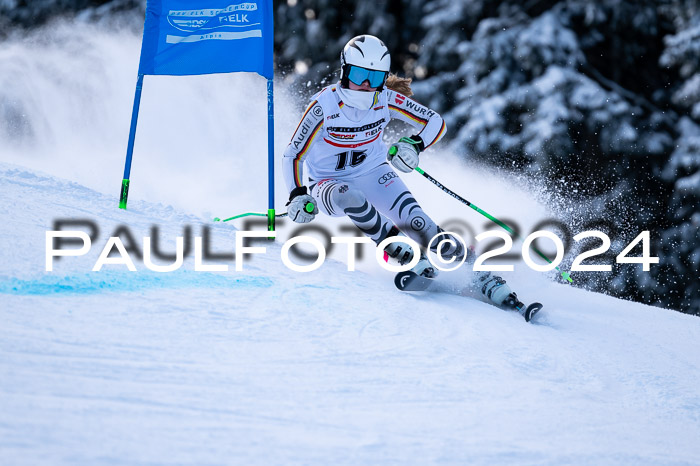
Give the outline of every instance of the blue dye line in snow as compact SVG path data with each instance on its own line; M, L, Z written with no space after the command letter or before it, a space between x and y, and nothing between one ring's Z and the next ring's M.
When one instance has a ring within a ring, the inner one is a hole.
M165 273L147 272L111 272L107 271L68 276L59 276L47 275L39 279L31 280L14 279L0 280L0 293L16 295L30 295L35 296L65 294L93 294L105 292L129 292L162 288L220 288L259 287L264 288L272 286L275 282L265 277L255 277L247 276L233 277L214 273L186 271Z

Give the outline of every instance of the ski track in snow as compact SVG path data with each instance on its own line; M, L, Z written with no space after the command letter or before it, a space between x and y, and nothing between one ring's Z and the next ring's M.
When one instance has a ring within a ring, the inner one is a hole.
M209 222L162 205L133 201L128 212L116 208L117 200L72 183L7 164L0 164L1 215L0 292L0 456L3 464L278 464L301 463L342 464L392 463L559 464L700 464L700 365L697 354L700 320L690 316L598 295L529 275L533 288L522 292L546 303L536 323L448 290L410 295L395 291L390 277L345 271L345 264L329 261L318 271L303 275L286 269L279 259L280 244L264 243L269 252L247 261L242 272L215 273L194 271L191 257L180 271L158 275L137 262L138 273L108 264L100 274L90 271L109 233L123 223L140 239L153 224L160 225L164 251L172 251L184 224L211 227L215 251L233 251L235 233L232 226ZM87 257L60 259L52 273L44 272L44 235L55 218L95 219L102 233Z

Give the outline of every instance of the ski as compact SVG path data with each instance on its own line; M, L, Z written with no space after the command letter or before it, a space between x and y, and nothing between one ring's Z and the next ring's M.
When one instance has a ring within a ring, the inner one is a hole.
M420 276L413 272L408 270L396 274L394 281L395 286L402 291L423 291L429 288L433 281L431 278Z
M525 304L520 301L515 293L511 293L506 299L503 303L503 306L508 309L516 310L525 318L526 322L530 322L537 312L542 309L543 305L537 302L533 303L526 307L525 308Z
M540 303L536 302L529 305L522 314L527 322L530 322L537 312L542 309L543 305Z
M433 279L418 275L410 270L397 273L394 279L394 283L397 288L402 291L424 291L428 289L433 282ZM516 310L522 315L527 322L531 322L534 317L544 306L540 303L536 302L527 306L518 299L516 293L511 293L503 303L502 307L509 310Z

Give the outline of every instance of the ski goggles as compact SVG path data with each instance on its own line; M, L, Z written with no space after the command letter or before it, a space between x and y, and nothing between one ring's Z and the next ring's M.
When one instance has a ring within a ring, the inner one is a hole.
M377 88L383 85L387 77L388 73L383 71L371 70L350 64L347 75L349 81L359 86L366 81L369 81L370 86L373 88Z

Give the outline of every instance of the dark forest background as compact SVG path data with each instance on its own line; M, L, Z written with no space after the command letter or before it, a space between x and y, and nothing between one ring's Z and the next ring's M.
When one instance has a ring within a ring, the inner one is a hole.
M574 234L590 228L607 232L614 243L604 262L613 263L616 254L641 231L651 230L651 254L662 259L645 274L638 265L613 266L613 273L576 274L576 286L700 315L700 6L698 1L554 0L499 1L409 0L288 0L275 2L275 42L277 74L305 97L336 78L339 51L351 37L365 32L380 37L390 48L393 68L398 74L413 78L416 99L442 113L449 127L445 141L453 150L472 162L494 167L506 175L537 184L560 212L569 212L566 222ZM142 24L145 2L138 0L0 0L0 35L17 34L58 17L77 16L82 20L98 22L115 15L133 16L135 25ZM583 246L589 248L598 244L597 239ZM641 255L640 247L631 255Z

